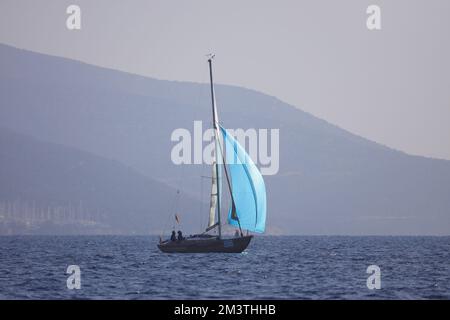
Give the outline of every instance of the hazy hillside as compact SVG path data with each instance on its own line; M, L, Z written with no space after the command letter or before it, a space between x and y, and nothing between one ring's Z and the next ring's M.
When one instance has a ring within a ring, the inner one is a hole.
M177 192L159 182L143 176L132 169L117 162L64 146L44 142L0 128L0 157L1 161L0 172L0 233L7 233L8 225L12 232L39 233L137 233L144 234L160 232L169 218L173 222L173 202ZM184 197L179 201L190 212L200 207L194 200ZM188 221L184 227L194 224Z
M242 88L218 85L216 89L220 118L226 128L280 128L280 169L278 175L266 177L268 196L268 231L302 234L450 234L450 161L437 160L410 156L358 137L267 95ZM208 169L201 166L176 166L171 163L170 152L173 144L170 140L171 132L178 127L192 130L193 120L204 120L205 125L211 122L208 85L157 80L97 67L66 59L43 55L0 45L0 125L42 139L78 148L125 164L145 175L183 189L200 198L200 175L208 175ZM208 188L204 187L202 198L206 196ZM220 75L215 76L220 83Z

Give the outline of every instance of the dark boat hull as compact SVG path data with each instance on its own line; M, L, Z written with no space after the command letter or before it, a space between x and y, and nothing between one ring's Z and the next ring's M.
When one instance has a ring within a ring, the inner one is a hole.
M253 236L250 235L241 237L225 239L220 239L215 237L206 239L186 239L179 241L169 241L158 244L158 248L163 252L170 253L210 253L214 252L229 253L239 253L246 249L251 240Z

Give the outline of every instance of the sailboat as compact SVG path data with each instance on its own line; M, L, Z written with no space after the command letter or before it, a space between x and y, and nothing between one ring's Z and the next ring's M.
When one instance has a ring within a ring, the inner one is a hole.
M219 124L214 88L212 62L214 55L209 55L208 59L214 135L215 159L212 165L211 192L208 226L204 232L177 240L160 241L157 246L162 252L173 253L201 253L216 252L239 253L246 249L253 237L249 232L264 233L266 221L266 191L263 178L255 164L245 150L231 134ZM235 237L225 237L222 231L221 210L222 200L221 192L223 179L229 192L231 207L228 212L227 223L236 229ZM218 234L214 235L207 233L217 228Z

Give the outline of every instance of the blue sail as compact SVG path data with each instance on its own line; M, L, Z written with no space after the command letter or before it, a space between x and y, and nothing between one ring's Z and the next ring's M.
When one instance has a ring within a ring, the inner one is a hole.
M242 147L224 128L220 127L224 137L226 149L226 162L228 166L231 177L231 186L235 212L231 208L228 215L228 223L234 226L239 227L239 222L242 229L261 233L265 231L266 215L266 193L264 181L261 174L252 160Z

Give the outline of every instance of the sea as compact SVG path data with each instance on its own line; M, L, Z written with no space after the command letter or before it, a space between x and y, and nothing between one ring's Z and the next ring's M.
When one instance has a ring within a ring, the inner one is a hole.
M0 299L263 299L450 299L450 237L318 236L255 236L247 249L239 254L212 253L208 254L168 254L160 252L157 247L158 237L152 236L1 236L0 241Z

